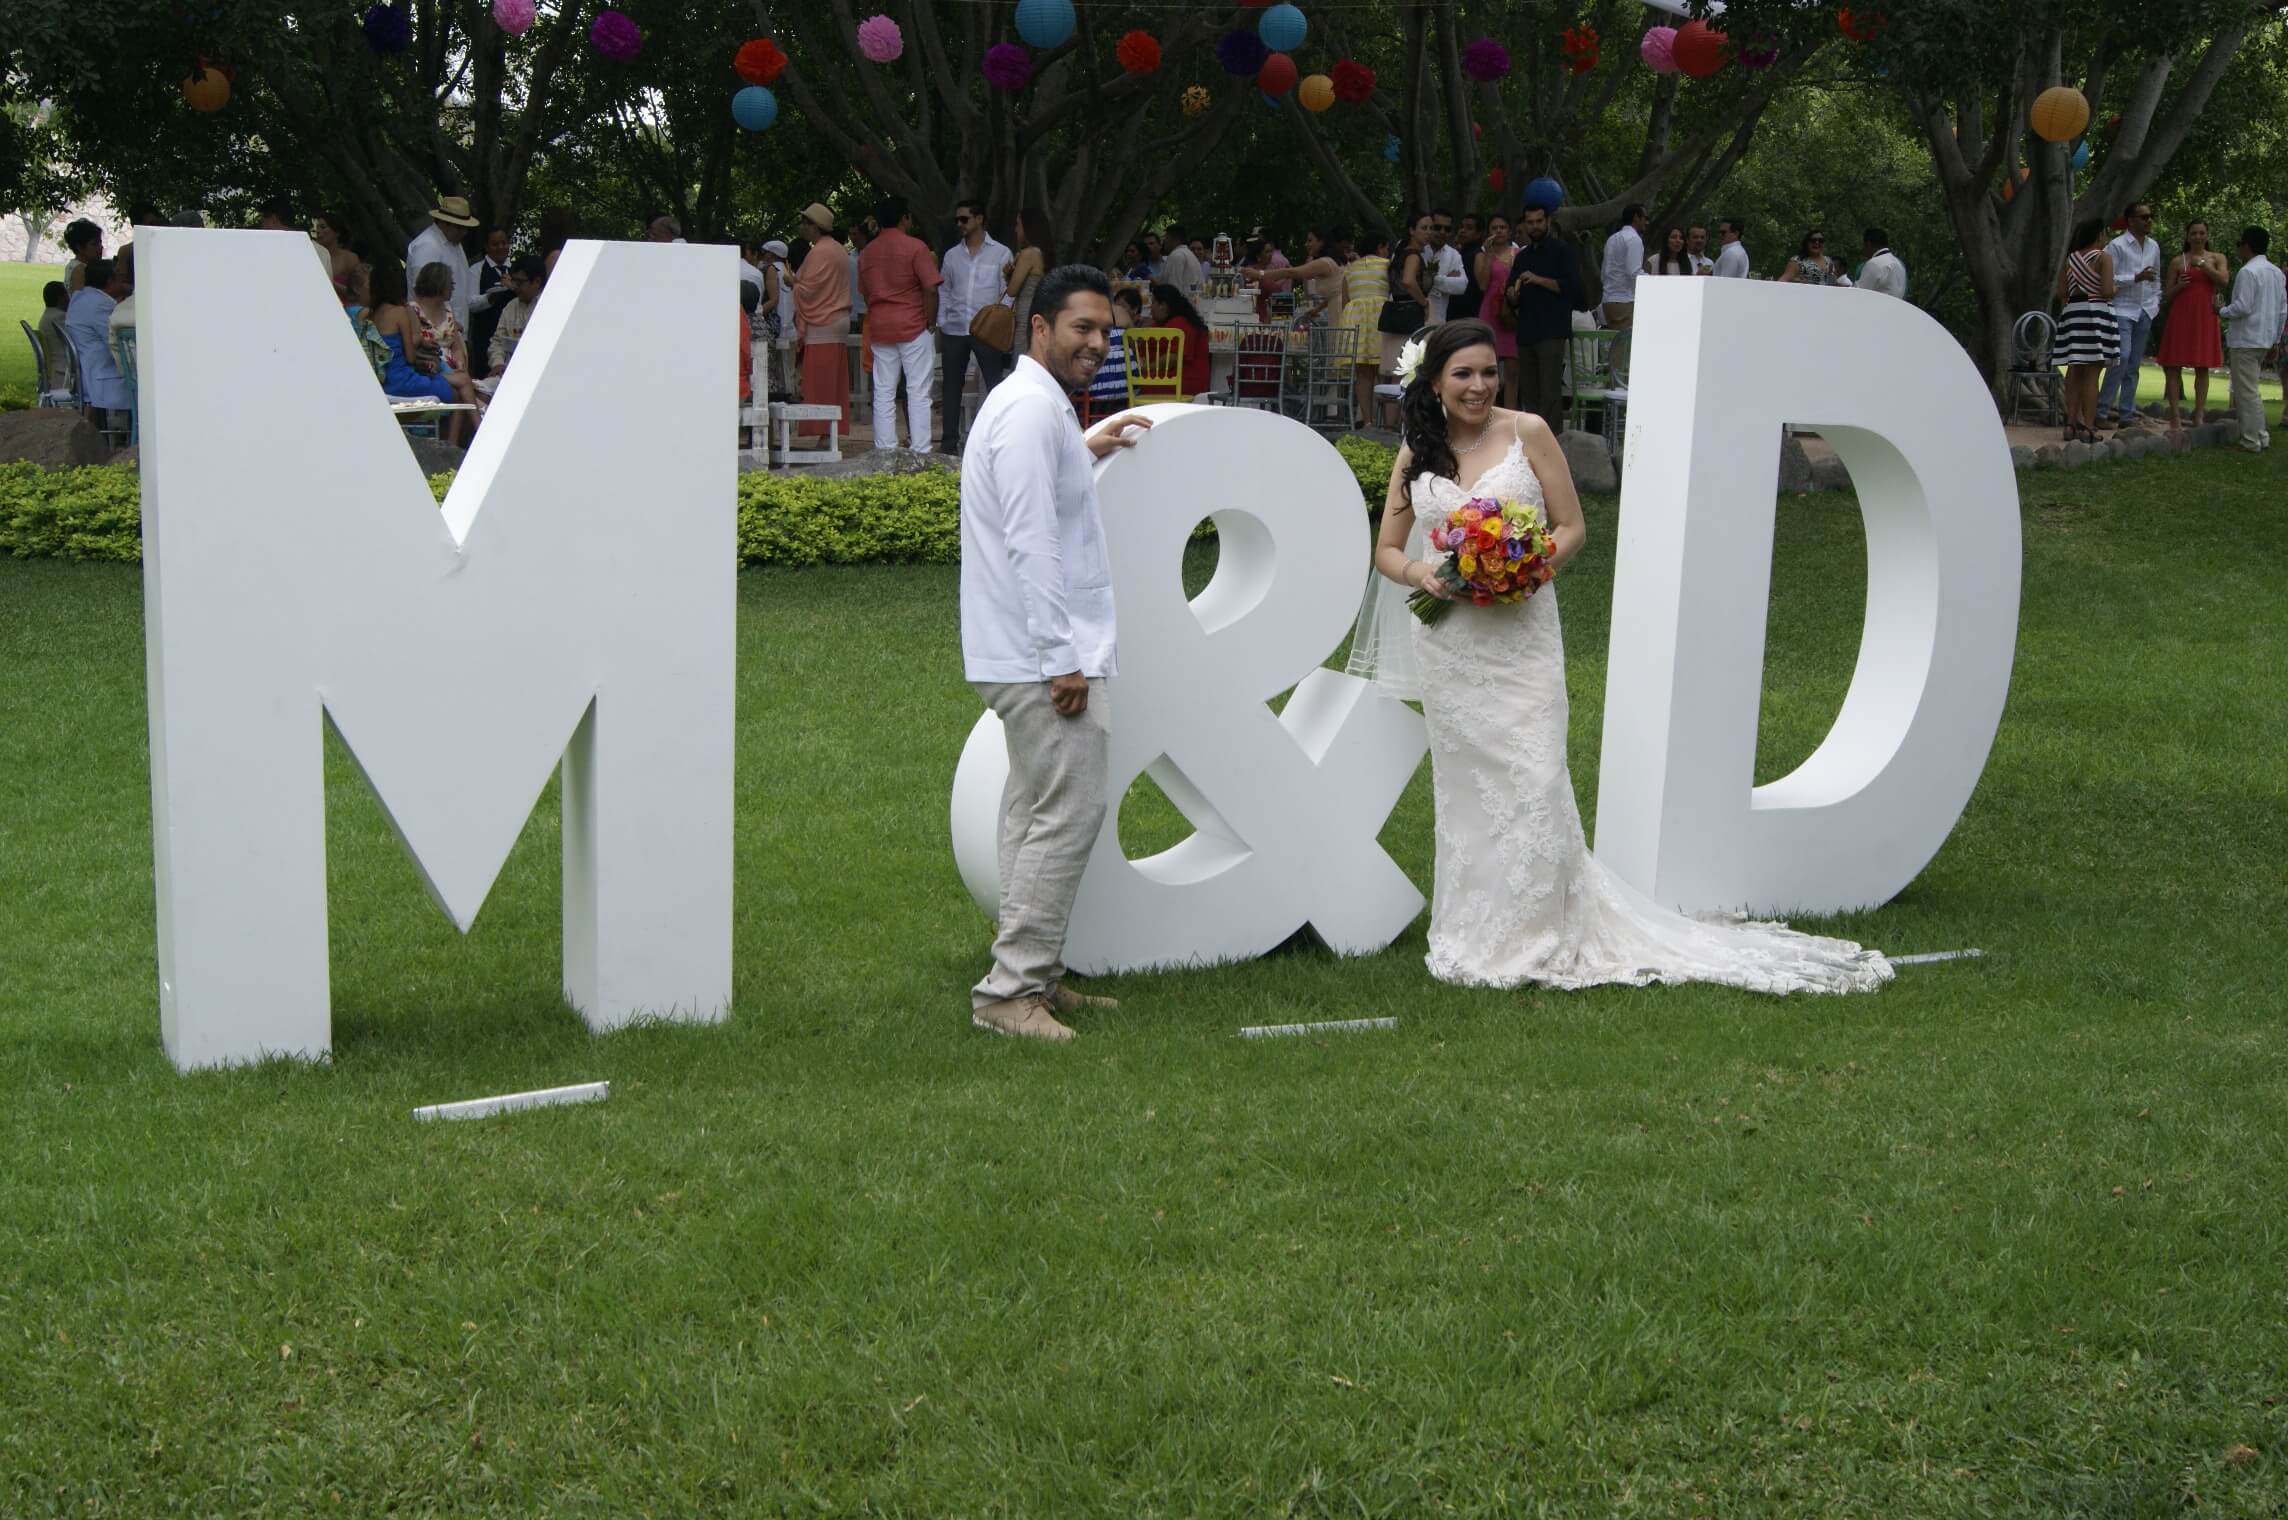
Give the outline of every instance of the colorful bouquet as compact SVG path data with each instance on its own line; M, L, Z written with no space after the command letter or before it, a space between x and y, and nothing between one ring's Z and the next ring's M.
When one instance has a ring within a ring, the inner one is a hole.
M1477 606L1520 602L1554 577L1554 541L1540 512L1530 504L1516 499L1479 497L1453 512L1445 525L1428 533L1428 546L1449 556L1433 573ZM1451 611L1457 600L1442 599L1427 589L1418 589L1408 599L1408 607L1423 624L1435 624Z

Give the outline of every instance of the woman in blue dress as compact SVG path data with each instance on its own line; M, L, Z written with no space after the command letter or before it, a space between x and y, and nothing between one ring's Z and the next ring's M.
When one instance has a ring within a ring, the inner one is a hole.
M406 278L401 266L386 260L375 265L370 279L371 297L369 315L390 355L381 375L383 392L392 399L416 399L475 404L476 397L465 375L447 373L434 345L423 345L419 315L408 306ZM469 413L455 413L452 418L451 441L466 444Z

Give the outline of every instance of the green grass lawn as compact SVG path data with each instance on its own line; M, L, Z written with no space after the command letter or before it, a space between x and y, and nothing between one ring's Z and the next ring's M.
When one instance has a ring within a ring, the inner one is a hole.
M754 573L741 578L736 1014L727 1025L589 1036L558 999L557 809L546 798L467 941L436 912L347 756L328 752L335 1058L182 1078L157 1044L139 578L122 567L0 562L0 1513L35 1514L1782 1515L2279 1515L2288 1485L2288 1050L2278 973L2288 841L2288 464L2216 452L2024 478L2025 599L2017 673L1992 765L1951 843L1896 903L1824 926L1902 952L1983 946L1985 960L1909 969L1874 997L1778 1001L1707 987L1502 995L1430 984L1420 928L1362 962L1299 947L1251 965L1112 980L1127 1006L1061 1050L988 1039L966 1023L988 936L948 859L946 787L977 703L959 678L952 569ZM1759 769L1777 775L1814 746L1835 712L1856 647L1865 545L1848 496L1784 504ZM1593 800L1615 509L1593 501L1591 549L1564 582L1576 783ZM609 1077L609 1103L463 1125L414 1125L417 1103ZM1384 835L1403 866L1427 883L1431 835L1425 771ZM1390 1032L1253 1043L1239 1025L1395 1014Z
M27 320L36 330L43 312L42 289L47 282L63 278L63 264L32 264L0 262L0 389L16 389L28 398L36 380L30 347L18 324Z

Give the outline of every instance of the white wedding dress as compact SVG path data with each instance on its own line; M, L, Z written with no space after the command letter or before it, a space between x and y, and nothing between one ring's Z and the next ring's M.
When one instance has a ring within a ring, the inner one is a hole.
M1437 852L1427 967L1441 981L1474 986L1580 988L1605 984L1711 982L1768 993L1872 990L1893 975L1885 957L1851 942L1807 935L1777 924L1687 917L1654 903L1599 862L1588 849L1567 767L1568 704L1555 584L1517 605L1458 605L1434 627L1409 618L1414 674L1427 721L1433 770ZM1466 494L1453 479L1423 474L1409 489L1418 535L1425 535L1471 497L1511 497L1543 506L1541 481L1514 438L1506 455Z

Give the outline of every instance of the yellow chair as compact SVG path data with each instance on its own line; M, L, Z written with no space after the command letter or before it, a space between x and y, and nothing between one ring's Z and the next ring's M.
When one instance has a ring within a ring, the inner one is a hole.
M1186 334L1181 328L1129 328L1122 336L1126 352L1129 405L1134 406L1149 402L1189 400L1182 383Z

